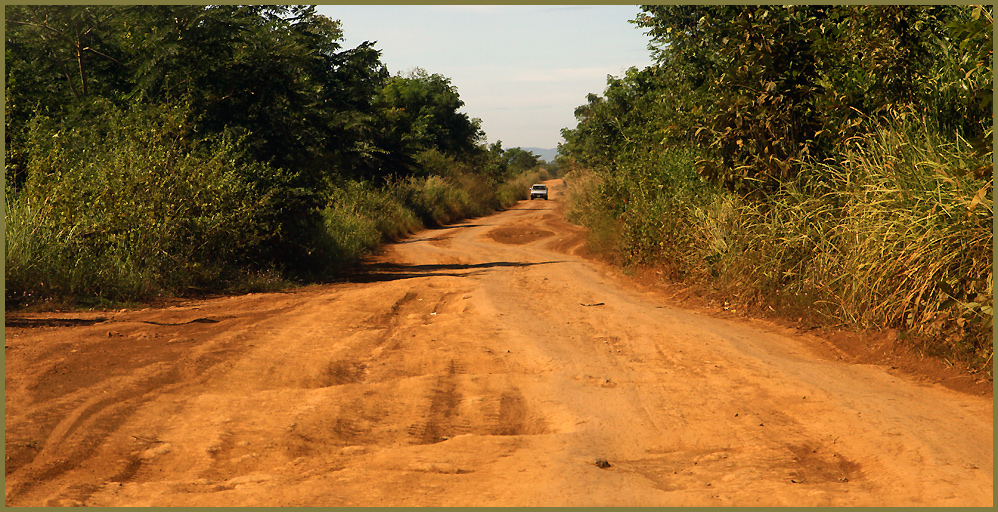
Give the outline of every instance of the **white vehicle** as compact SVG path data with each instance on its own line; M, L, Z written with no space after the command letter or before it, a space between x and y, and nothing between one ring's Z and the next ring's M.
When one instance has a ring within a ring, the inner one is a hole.
M548 189L546 185L540 184L534 184L530 190L530 200L532 200L536 197L543 197L546 201L548 198Z

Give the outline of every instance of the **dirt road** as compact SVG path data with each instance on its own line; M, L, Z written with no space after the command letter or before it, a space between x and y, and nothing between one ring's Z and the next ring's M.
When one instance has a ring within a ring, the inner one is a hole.
M512 210L452 227L427 231L389 249L372 271L345 283L310 287L292 292L223 298L139 311L8 316L6 328L6 504L116 506L629 506L824 505L847 506L991 506L993 501L993 400L903 378L880 366L848 364L826 356L828 349L762 321L717 318L680 307L659 294L626 284L608 268L578 257L579 229L566 224L556 207L561 186L552 181L552 201L524 201Z

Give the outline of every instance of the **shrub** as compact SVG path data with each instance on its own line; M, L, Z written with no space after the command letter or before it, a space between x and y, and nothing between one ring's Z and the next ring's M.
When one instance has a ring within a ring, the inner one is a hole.
M270 235L260 223L268 197L251 188L245 176L267 173L264 165L244 162L236 139L225 135L206 141L187 142L183 139L185 112L170 108L119 110L107 104L102 116L89 125L67 130L57 129L43 117L36 120L31 133L30 175L22 190L9 192L7 205L6 257L7 303L13 305L29 300L87 297L116 300L131 300L175 290L215 286L238 275L250 256Z

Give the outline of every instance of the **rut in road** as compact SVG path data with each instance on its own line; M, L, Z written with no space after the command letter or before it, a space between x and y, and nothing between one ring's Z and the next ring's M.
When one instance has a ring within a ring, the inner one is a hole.
M343 283L308 287L293 292L218 298L161 309L8 317L6 357L6 505L170 506L823 506L984 506L993 501L992 400L905 379L880 366L848 364L827 356L820 339L803 337L764 321L714 317L673 304L652 289L634 287L608 267L580 258L582 231L564 221L559 208L562 183L551 181L552 201L524 201L514 209L465 224L429 230L391 248L367 269Z

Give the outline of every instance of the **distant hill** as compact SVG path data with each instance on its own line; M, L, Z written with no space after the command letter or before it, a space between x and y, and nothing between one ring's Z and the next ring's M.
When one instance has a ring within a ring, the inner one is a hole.
M555 158L557 155L557 148L552 149L548 149L533 147L522 147L521 150L528 151L538 156L542 159L549 163L554 162Z

